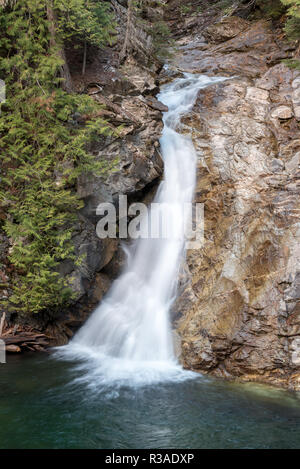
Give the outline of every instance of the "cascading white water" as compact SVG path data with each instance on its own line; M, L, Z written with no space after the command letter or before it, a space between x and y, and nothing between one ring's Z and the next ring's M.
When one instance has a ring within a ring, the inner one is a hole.
M158 97L170 110L164 114L164 128L161 140L161 149L164 162L164 179L160 185L155 198L155 208L167 224L172 227L172 236L167 239L138 239L129 250L127 265L120 277L114 282L108 294L68 346L61 348L59 355L66 358L78 358L95 363L88 372L103 382L131 382L135 384L182 378L186 374L178 364L173 351L172 334L169 316L170 307L175 297L179 270L183 258L185 246L184 231L185 220L182 206L192 201L196 177L196 154L191 137L177 133L181 115L189 111L195 102L198 90L223 79L185 74L185 76L164 87Z

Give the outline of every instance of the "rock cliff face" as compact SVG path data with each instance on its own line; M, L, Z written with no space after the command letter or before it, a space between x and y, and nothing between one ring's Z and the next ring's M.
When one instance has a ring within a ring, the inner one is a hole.
M236 17L230 17L201 31L178 40L180 51L175 60L177 69L187 71L232 77L228 80L200 91L192 112L182 118L182 131L192 134L198 157L198 172L195 202L205 203L205 242L202 249L188 252L180 295L174 309L177 330L182 340L181 357L185 367L225 377L237 377L247 380L265 381L300 390L300 314L299 303L300 287L299 206L300 144L299 119L300 73L287 68L281 61L290 55L291 45L276 41L269 22L261 21L252 23Z

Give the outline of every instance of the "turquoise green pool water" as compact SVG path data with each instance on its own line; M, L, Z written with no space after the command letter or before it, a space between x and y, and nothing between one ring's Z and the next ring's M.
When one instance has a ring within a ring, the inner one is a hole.
M108 449L137 448L180 448L300 448L300 395L259 385L249 384L234 384L200 376L184 382L159 384L137 388L108 386L97 390L97 384L88 387L85 383L73 383L81 371L71 363L60 362L48 356L8 356L8 363L0 366L0 448L101 448Z

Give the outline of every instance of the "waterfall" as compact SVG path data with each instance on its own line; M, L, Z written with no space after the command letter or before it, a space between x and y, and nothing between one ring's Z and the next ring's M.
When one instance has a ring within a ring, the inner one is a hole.
M164 86L158 97L169 109L163 116L164 128L160 143L164 164L164 178L159 187L151 210L159 211L160 217L151 217L151 211L148 218L164 220L172 229L172 236L168 238L136 240L129 249L127 265L104 299L69 345L60 349L59 354L63 358L80 359L85 362L82 369L87 366L86 361L95 363L88 371L103 381L121 381L138 383L155 382L166 379L179 379L186 374L178 364L174 353L169 311L175 298L179 271L184 256L185 248L184 229L185 219L182 208L184 204L192 202L196 179L196 154L191 137L176 132L180 125L180 118L192 108L199 89L222 79L186 74L182 77Z

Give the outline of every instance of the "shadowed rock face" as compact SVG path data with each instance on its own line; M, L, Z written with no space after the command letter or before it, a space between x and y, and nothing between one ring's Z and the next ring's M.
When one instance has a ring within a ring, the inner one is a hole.
M140 67L132 58L123 66L123 75L119 78L104 86L101 93L93 94L94 89L90 87L89 91L95 99L105 106L102 113L115 127L122 126L115 135L95 141L91 150L99 160L113 167L105 176L98 176L94 174L81 175L77 181L77 194L84 201L84 206L81 210L74 231L73 240L76 256L84 259L79 266L71 261L64 261L60 264L59 272L69 280L69 284L75 295L75 301L79 300L85 295L89 295L89 291L93 286L96 273L101 271L112 259L117 250L118 242L114 239L100 240L96 233L96 226L99 219L96 210L99 204L109 202L118 207L119 195L127 195L134 200L139 200L160 177L163 171L163 164L159 150L159 139L163 128L162 119L162 112L167 108L150 94L156 92L155 75Z
M299 72L292 71L282 64L268 66L268 57L281 50L274 44L269 26L261 21L253 25L244 23L246 30L218 46L206 44L204 53L196 47L189 69L214 72L231 71L234 76L238 70L240 76L200 91L193 110L182 118L182 131L192 134L198 157L198 174L195 202L205 203L205 242L202 250L189 251L181 285L181 294L174 308L177 330L182 340L182 362L186 367L226 377L239 377L246 380L266 381L300 390L300 321L299 298L300 291L299 170L300 143L298 101L300 85ZM217 31L219 42L222 28L217 26L206 31L206 38ZM182 70L186 60L181 56L177 62Z
M230 17L220 23L214 24L203 31L202 39L193 35L188 39L184 37L183 41L185 45L181 50L181 55L179 55L176 62L179 68L192 72L212 74L239 75L255 78L260 76L267 71L269 66L273 65L283 60L291 57L290 45L281 47L276 39L276 35L272 31L270 23L263 20L252 24L245 20L235 17Z

